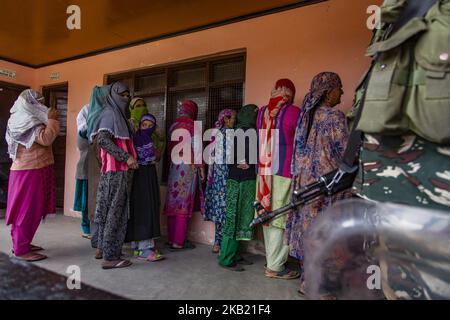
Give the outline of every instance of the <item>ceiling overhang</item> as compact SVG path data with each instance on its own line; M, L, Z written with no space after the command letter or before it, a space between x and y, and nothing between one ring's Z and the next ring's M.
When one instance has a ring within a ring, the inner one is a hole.
M130 0L126 1L112 0L2 0L0 4L0 12L4 13L0 22L0 59L7 60L21 65L37 68L131 46L232 23L305 5L320 2L325 0L305 0L301 1L283 0L229 0L225 1L207 0ZM80 9L81 29L68 30L66 21L72 16L66 12L69 5L77 5Z

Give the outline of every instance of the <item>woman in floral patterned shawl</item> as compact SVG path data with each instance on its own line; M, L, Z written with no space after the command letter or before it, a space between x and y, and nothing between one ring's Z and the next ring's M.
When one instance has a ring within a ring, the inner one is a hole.
M324 72L315 76L312 82L310 91L306 96L301 107L302 113L298 123L295 141L295 147L291 170L294 177L296 188L304 187L316 181L323 175L335 170L338 166L338 160L342 157L345 150L348 138L348 134L345 115L335 107L340 103L343 92L341 79L337 74L330 72ZM290 247L290 255L303 262L304 258L304 240L309 227L316 217L335 201L348 197L349 193L345 192L331 197L323 197L310 204L304 206L289 215L286 231L287 240Z

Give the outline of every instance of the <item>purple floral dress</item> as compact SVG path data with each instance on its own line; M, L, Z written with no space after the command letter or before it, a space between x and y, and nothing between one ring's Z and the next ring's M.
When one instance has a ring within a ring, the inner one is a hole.
M323 175L329 173L337 168L337 160L343 156L348 138L348 133L345 116L340 110L323 106L318 108L315 114L314 121L307 141L302 151L296 153L293 160L298 168L299 175L295 178L296 183L296 187L301 187L306 186L314 182ZM330 197L323 197L310 204L304 206L300 209L289 214L286 231L287 240L290 247L290 255L297 259L304 260L304 239L310 225L318 215L324 211L327 207L336 201L346 198L350 196L350 192L344 192Z

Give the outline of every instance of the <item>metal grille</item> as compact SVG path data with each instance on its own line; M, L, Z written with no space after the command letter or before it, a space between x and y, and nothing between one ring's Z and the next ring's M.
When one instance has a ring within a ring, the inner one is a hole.
M60 128L59 136L66 136L67 132L67 98L58 98L60 97L56 98L56 107L59 112Z
M168 130L176 118L179 107L187 99L195 101L199 105L198 121L202 121L204 130L213 127L221 110L228 108L236 110L243 106L244 94L245 70L245 54L234 55L234 56L219 58L212 58L208 60L169 66L164 68L158 67L152 69L113 75L108 77L108 84L117 81L123 81L129 85L131 95L144 98L150 113L156 116L159 127L166 129L167 140L170 141ZM169 156L167 151L158 174L163 182L167 182L168 170L170 165Z

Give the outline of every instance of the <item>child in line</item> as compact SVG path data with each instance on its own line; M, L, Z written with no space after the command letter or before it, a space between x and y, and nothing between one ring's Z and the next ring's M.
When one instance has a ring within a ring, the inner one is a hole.
M138 130L134 134L133 139L138 157L139 169L134 172L133 182L131 195L130 216L128 223L128 227L126 241L131 243L135 255L138 259L153 262L165 259L155 247L155 239L160 237L160 191L155 163L158 161L157 156L157 151L155 145L151 137L157 127L156 122L156 118L150 114L146 114L141 119Z

